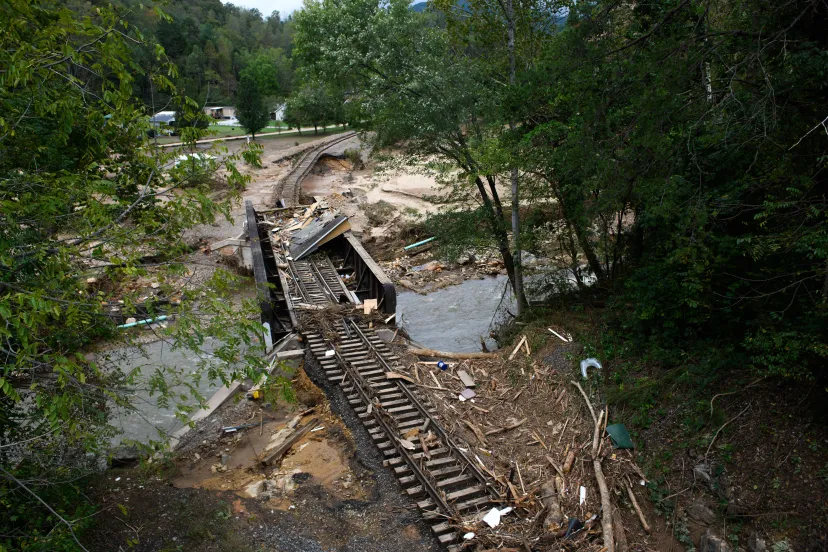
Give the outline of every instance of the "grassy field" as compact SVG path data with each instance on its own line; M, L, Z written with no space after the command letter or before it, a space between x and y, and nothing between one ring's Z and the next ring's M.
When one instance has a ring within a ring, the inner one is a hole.
M211 134L204 139L219 139L238 136L243 136L247 134L241 126L211 125L208 128ZM296 129L288 130L286 126L282 123L271 122L269 126L257 133L257 137L266 135L277 136L285 136L300 135ZM181 141L179 136L166 136L157 138L158 144L168 144ZM336 132L341 132L342 128L338 126L327 126L324 132L320 126L318 135L321 136ZM313 135L313 128L309 128L302 127L302 136Z

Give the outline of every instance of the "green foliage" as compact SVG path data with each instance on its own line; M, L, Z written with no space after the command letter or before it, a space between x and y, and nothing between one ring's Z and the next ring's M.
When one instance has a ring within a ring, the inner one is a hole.
M143 35L111 8L99 7L87 17L50 2L35 0L8 0L0 23L0 302L0 469L0 544L13 549L77 550L73 535L92 521L76 487L106 450L115 431L107 419L111 408L134 409L132 388L146 385L157 404L172 407L181 420L203 399L196 390L199 377L225 382L244 376L258 378L262 371L261 327L251 315L259 310L254 300L236 304L228 300L239 279L219 270L203 289L174 289L167 281L183 275L182 258L191 249L181 238L186 229L224 217L247 180L233 165L239 158L255 159L257 149L225 156L192 172L169 169L206 132L197 125L180 130L185 147L157 150L146 137L150 126L144 107L132 89L144 77L175 100L185 120L198 120L199 104L177 94L171 79L177 74L162 48L155 49L150 70L136 62L135 47L146 45ZM128 290L130 281L150 275L164 283L160 291L180 293L180 300L167 313L175 319L163 335L172 346L199 352L210 335L220 343L213 353L219 362L203 362L196 372L154 362L127 372L108 354L95 354L94 345L105 339L114 347L130 345L134 333L117 330L107 307L116 304L124 316L139 315L153 318L160 312L155 304ZM222 185L230 192L226 203L213 202L201 177L216 181L218 169L223 169ZM90 275L107 286L86 285ZM227 154L226 150L200 150L207 155ZM64 517L59 520L35 495Z
M236 110L237 116L242 127L255 137L256 132L267 126L269 119L269 111L264 102L264 96L256 77L250 74L246 74L242 76L236 103Z
M212 0L174 0L163 4L166 16L145 8L146 2L139 0L116 0L115 5L145 37L146 43L132 45L134 57L149 68L155 43L162 46L171 60L180 70L174 81L177 88L196 100L201 105L233 105L243 71L252 64L256 67L250 70L258 74L262 68L269 73L269 69L259 60L265 60L276 69L276 84L271 95L286 95L290 90L292 69L288 60L292 47L292 23L282 19L277 11L265 16L259 11ZM167 102L170 96L166 90L154 88L147 76L137 75L134 92L152 111L156 111ZM77 2L76 11L92 13L92 4Z
M318 132L318 126L340 123L344 120L344 107L342 94L338 92L336 88L319 81L315 80L307 82L298 88L288 97L285 107L285 121L298 127L309 124L314 126L315 132Z

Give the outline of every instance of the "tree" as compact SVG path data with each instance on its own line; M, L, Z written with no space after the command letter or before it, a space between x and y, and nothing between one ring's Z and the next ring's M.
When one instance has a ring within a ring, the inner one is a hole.
M314 126L315 134L318 134L318 127L342 121L344 101L341 94L337 94L334 88L318 80L305 83L291 94L286 103L286 120L294 122L300 127L303 122Z
M267 126L269 119L269 111L266 106L264 101L264 97L257 81L252 75L246 74L241 78L236 104L236 111L240 124L253 136L254 141L256 132Z
M176 295L178 305L165 312L175 320L161 335L173 346L199 351L206 336L215 336L223 344L213 352L222 363L201 368L195 376L224 382L263 373L254 342L262 333L261 325L247 319L257 308L253 301L234 308L225 293L234 278L220 270L204 291L183 289L169 282L184 270L181 258L189 248L181 237L185 229L229 215L229 204L210 200L207 185L195 185L177 172L168 170L183 149L156 150L146 138L150 125L141 100L132 95L134 82L145 74L131 55L142 36L111 9L99 6L92 15L81 16L56 3L38 0L8 0L0 28L0 188L0 452L0 547L9 549L82 550L77 538L91 510L77 486L91 469L87 454L103 457L116 430L108 422L111 408L134 409L131 387L145 386L159 403L174 406L182 421L202 401L187 373L162 363L128 372L104 355L92 354L92 344L104 339L117 348L131 344L130 333L117 329L112 307L124 316L156 317L161 304L125 290L141 275L160 279L165 296ZM167 69L151 75L155 87L171 96L187 117L196 117L198 104L178 96L167 75L176 75L160 47L154 56ZM230 194L236 198L246 181L233 166L239 155L230 155L222 161ZM190 147L204 130L191 127L181 133ZM245 159L255 161L255 151L244 151ZM183 399L175 384L189 390ZM95 281L112 285L97 287Z
M248 76L252 77L257 83L264 97L285 97L290 88L291 69L289 61L282 50L277 48L269 48L248 56L243 60L244 66L240 74L241 78Z
M515 267L502 205L497 187L497 174L483 166L479 148L489 141L496 126L489 124L492 114L497 121L496 102L483 82L480 66L459 55L452 47L445 32L436 26L432 14L413 12L405 1L397 0L381 5L369 0L348 0L341 2L310 2L296 17L296 57L303 69L314 78L349 90L349 99L362 118L362 124L375 131L377 144L404 143L408 155L413 158L432 157L450 164L460 172L452 191L457 202L474 202L478 204L493 242L503 259L513 289L517 289Z

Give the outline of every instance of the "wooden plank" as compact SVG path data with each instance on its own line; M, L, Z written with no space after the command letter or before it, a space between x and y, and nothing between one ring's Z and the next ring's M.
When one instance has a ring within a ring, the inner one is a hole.
M465 387L469 388L473 388L477 386L473 378L464 370L458 370L457 375Z
M266 465L278 460L288 452L293 445L297 442L318 423L318 418L314 418L296 431L296 432L281 445L279 446L261 460L261 464Z

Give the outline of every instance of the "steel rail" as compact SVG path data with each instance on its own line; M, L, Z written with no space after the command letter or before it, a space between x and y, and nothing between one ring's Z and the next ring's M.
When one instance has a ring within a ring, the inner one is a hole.
M484 474L480 471L474 463L457 445L450 436L435 419L418 397L404 384L397 379L396 383L398 387L427 420L431 421L430 426L451 451L458 455L467 463L470 470L479 483L483 484L487 491L493 498L500 499L501 495L491 484ZM389 372L393 371L392 367L385 360L382 355L370 341L355 321L351 319L347 319L358 336L366 345L370 351L381 364L385 370Z
M354 366L340 354L338 347L334 347L335 354L346 373L354 383L354 388L366 404L371 406L371 413L377 423L386 435L396 451L416 476L429 496L448 518L461 519L458 513L445 500L441 493L437 490L416 461L395 435L396 431L390 427L383 415L382 407L374 404L373 400L365 390L365 386L370 388L370 384L365 381Z

